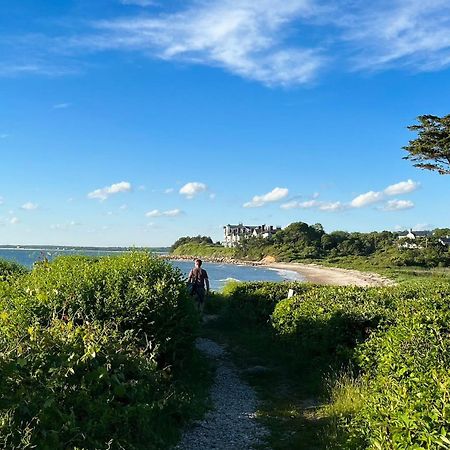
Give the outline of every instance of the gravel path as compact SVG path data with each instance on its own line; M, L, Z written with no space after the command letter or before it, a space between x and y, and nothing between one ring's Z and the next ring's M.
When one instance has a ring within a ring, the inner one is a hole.
M215 361L216 367L216 373L214 383L211 390L211 398L213 405L213 409L207 413L204 419L186 431L176 449L181 450L208 450L212 449L231 450L237 449L242 450L253 449L255 444L261 444L268 431L258 423L255 417L258 404L256 396L252 388L240 379L237 368L230 360L224 348L212 340L199 338L196 343L197 348Z

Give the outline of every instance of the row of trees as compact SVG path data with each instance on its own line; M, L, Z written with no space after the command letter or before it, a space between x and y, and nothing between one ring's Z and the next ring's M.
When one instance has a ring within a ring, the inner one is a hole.
M399 245L398 234L390 231L364 233L339 231L326 233L321 224L309 225L303 222L295 222L266 239L256 238L245 239L236 250L238 257L257 260L269 256L273 256L282 261L290 261L310 259L330 259L344 257L370 257L377 258L380 263L396 265L414 265L423 266L450 265L450 256L449 249L439 241L439 237L450 235L450 229L439 229L425 242L418 244L418 248L404 248Z

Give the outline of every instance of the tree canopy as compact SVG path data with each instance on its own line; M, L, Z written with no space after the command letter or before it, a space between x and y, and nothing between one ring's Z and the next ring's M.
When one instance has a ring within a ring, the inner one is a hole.
M423 115L418 117L419 124L407 127L409 130L418 132L418 137L410 141L408 145L403 147L409 154L403 158L413 162L415 167L432 171L436 171L440 174L450 174L450 114L442 117L431 115Z

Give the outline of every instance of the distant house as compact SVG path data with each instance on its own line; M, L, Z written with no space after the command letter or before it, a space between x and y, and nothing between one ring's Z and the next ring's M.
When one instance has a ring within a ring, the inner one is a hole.
M445 246L450 247L450 236L446 236L446 237L439 238L438 241L441 244Z
M237 225L231 225L229 224L223 227L224 229L224 238L223 245L226 247L234 247L238 245L245 239L252 237L269 238L267 237L271 236L281 229L281 227L276 227L271 225L267 225L249 226L241 223Z
M423 248L423 245L421 245L421 241L425 239L425 245L426 247L427 238L432 236L432 232L427 230L423 231L415 231L411 229L410 230L398 233L398 239L404 242L399 243L399 247L403 248L418 249Z

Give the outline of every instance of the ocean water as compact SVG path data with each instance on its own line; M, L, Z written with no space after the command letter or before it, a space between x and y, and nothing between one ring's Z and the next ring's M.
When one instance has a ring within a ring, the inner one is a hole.
M273 281L292 280L303 281L302 277L295 272L291 271L259 267L205 262L202 267L208 272L210 281L211 289L217 291L221 290L228 281ZM27 267L31 268L35 262L46 258L51 260L58 256L71 254L74 255L101 256L118 254L121 252L113 251L91 250L81 250L49 249L43 248L41 249L0 249L0 258L15 261ZM194 264L189 261L170 261L170 263L179 268L186 277Z

